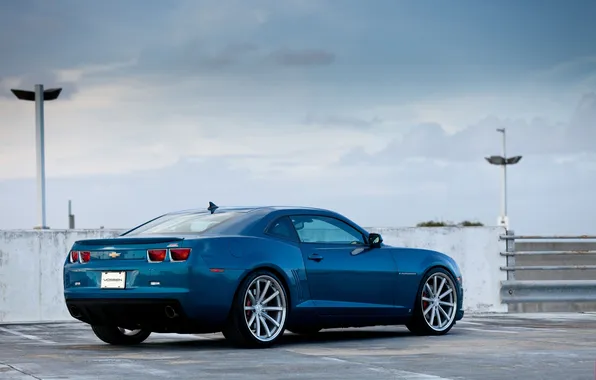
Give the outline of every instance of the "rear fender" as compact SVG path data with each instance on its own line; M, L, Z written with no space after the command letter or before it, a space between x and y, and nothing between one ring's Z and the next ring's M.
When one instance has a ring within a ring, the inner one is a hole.
M249 274L258 269L269 269L278 275L284 283L289 293L289 298L291 307L309 298L308 289L306 282L305 269L301 251L297 244L276 239L240 236L226 236L224 237L213 237L198 240L196 246L196 251L209 270L215 270L220 271L208 274L224 292L220 292L222 303L226 302L231 305L240 284Z

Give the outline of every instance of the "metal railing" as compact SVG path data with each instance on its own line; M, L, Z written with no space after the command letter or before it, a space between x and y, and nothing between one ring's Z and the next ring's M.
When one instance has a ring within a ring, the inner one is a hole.
M502 235L501 239L506 241L506 251L499 254L506 257L506 266L499 268L507 273L507 280L501 282L501 301L506 304L521 303L559 302L596 302L596 276L589 276L595 279L562 279L557 280L549 279L516 279L516 272L521 271L577 271L596 270L596 249L587 249L583 250L569 249L550 250L546 249L534 250L516 250L516 242L523 240L536 240L563 245L561 241L575 240L584 244L589 240L596 240L595 236L586 235L574 236L545 236L515 235L513 231L508 231L506 235ZM570 258L584 257L594 255L594 265L516 265L516 258L522 258L526 261L531 258L552 257L553 255ZM519 277L532 277L521 275Z

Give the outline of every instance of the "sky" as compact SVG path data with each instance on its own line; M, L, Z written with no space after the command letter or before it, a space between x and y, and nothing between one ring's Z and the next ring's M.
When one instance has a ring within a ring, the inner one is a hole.
M495 129L506 128L508 156L523 155L522 161L508 170L508 212L511 228L522 234L589 234L595 231L593 193L596 183L596 76L596 2L580 0L569 3L554 0L496 1L376 0L372 2L349 0L142 0L87 2L75 0L25 0L0 3L0 229L32 228L38 224L37 212L34 103L16 100L9 89L33 89L34 84L63 88L59 99L45 104L47 218L50 229L68 227L68 200L72 200L77 228L129 228L168 211L206 207L210 200L221 206L282 205L314 206L332 209L367 227L408 227L427 220L458 222L469 219L495 226L500 212L501 170L485 161L486 156L502 154L502 135Z

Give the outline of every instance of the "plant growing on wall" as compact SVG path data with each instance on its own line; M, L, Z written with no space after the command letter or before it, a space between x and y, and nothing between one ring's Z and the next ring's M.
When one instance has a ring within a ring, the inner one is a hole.
M483 223L475 221L467 221L467 220L460 223L459 226L466 227L473 227L484 226Z
M481 222L471 221L466 220L456 224L452 222L440 221L436 221L430 220L432 221L427 221L418 223L415 227L472 227L485 226Z

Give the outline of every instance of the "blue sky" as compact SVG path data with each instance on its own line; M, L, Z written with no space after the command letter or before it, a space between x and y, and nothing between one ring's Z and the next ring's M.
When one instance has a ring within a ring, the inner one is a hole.
M0 228L24 228L35 225L35 141L33 105L13 99L10 88L30 88L36 83L65 88L60 99L46 105L48 216L50 227L65 228L67 200L73 199L79 227L128 227L167 210L205 206L210 199L218 204L300 204L334 208L367 226L408 226L427 219L461 220L474 219L494 225L499 211L499 171L485 162L483 156L500 153L500 136L494 129L507 127L509 153L525 155L521 163L509 172L509 205L512 227L524 233L590 233L595 162L596 78L596 4L592 1L433 1L429 0L391 1L229 0L113 1L98 2L25 0L0 3L0 198Z

